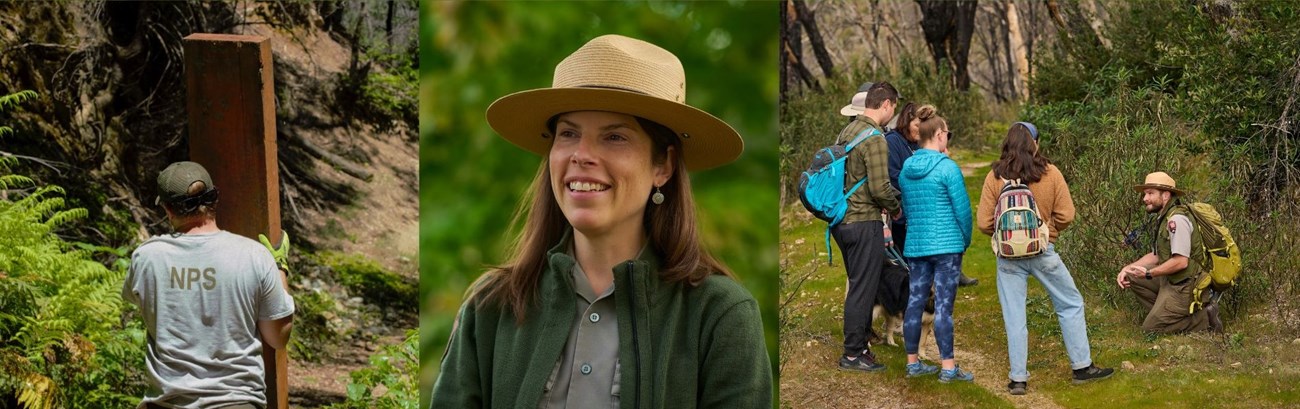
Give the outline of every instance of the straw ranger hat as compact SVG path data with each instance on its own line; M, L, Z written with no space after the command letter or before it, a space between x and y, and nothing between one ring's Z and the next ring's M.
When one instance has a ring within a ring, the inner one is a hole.
M1134 186L1134 190L1141 192L1148 188L1158 189L1168 191L1172 193L1176 196L1180 196L1186 193L1177 188L1175 180L1165 172L1154 172L1147 175L1143 184Z
M505 139L524 149L543 156L547 156L553 139L546 122L558 114L577 111L603 111L627 114L657 122L674 131L682 141L681 154L687 170L708 169L734 161L743 152L743 140L731 126L710 114L685 103L685 74L681 63L675 55L653 44L620 35L604 35L591 40L555 66L552 87L518 92L499 98L488 108L486 115L489 125Z

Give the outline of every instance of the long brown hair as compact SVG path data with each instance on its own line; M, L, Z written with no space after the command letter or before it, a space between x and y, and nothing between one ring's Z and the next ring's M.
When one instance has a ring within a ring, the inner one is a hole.
M511 248L508 262L491 268L470 287L467 297L480 306L486 304L509 309L515 315L517 324L522 324L529 307L536 302L541 275L548 267L547 253L572 228L557 203L550 181L549 156L543 154L543 160L529 190L521 201L511 225L524 224ZM648 203L643 222L651 247L663 261L659 273L661 280L697 285L710 275L717 274L734 277L730 270L702 247L698 231L694 204L680 140L672 130L655 122L637 117L638 122L652 140L653 157L656 164L663 164L667 159L668 146L675 149L673 174L661 188L664 198L663 204ZM555 117L549 123L553 135Z
M1047 171L1050 161L1044 156L1040 154L1037 144L1029 130L1026 126L1018 123L1012 125L1001 146L1001 157L991 165L992 169L999 178L1011 180L1020 179L1024 184L1037 183Z

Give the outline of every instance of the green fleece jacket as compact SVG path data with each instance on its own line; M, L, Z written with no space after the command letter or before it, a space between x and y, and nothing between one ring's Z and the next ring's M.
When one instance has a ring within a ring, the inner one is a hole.
M620 408L771 408L773 383L757 302L739 283L725 276L712 275L697 286L661 281L658 272L659 261L648 251L641 259L624 262L614 268L619 331L620 387ZM566 240L549 251L549 267L540 278L539 302L528 311L525 322L518 326L511 310L486 305L478 307L468 300L462 308L432 393L432 408L538 408L545 384L562 353L575 318L574 283L570 271L576 261L564 252L568 245Z

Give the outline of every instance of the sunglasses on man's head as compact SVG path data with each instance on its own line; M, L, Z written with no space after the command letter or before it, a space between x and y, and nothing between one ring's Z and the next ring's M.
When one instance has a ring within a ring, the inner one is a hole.
M216 187L212 187L205 192L197 195L166 200L160 197L156 198L155 204L160 204L165 201L174 209L191 210L196 208L201 205L208 205L215 204L219 196L219 192Z

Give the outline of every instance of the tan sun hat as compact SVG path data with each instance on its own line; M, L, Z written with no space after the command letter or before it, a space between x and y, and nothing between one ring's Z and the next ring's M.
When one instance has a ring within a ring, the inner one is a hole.
M1134 190L1141 192L1148 188L1160 189L1171 192L1176 196L1180 196L1186 193L1177 188L1175 180L1165 172L1154 172L1147 175L1143 184L1134 186Z
M874 85L874 83L868 82L860 85L857 91L853 96L849 104L841 108L840 113L843 116L853 117L865 113L865 101L869 91Z
M685 74L680 60L670 52L647 42L618 35L604 35L591 40L558 64L555 69L552 87L518 92L499 98L488 108L486 115L489 125L505 139L522 148L543 156L548 154L553 139L546 122L558 114L579 111L603 111L627 114L653 121L668 127L681 138L683 159L687 170L708 169L734 161L743 152L743 139L730 125L710 114L685 104Z

